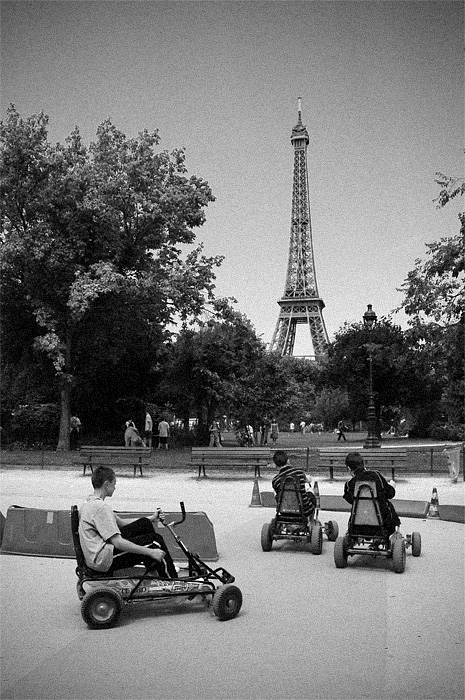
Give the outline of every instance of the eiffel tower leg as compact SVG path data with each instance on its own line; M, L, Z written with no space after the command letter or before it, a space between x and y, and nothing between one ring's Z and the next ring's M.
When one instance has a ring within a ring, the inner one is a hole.
M273 338L270 346L270 350L277 353L282 356L288 354L292 354L292 350L294 345L295 329L292 333L291 319L287 317L282 317L280 316L278 320ZM289 353L289 347L291 348Z

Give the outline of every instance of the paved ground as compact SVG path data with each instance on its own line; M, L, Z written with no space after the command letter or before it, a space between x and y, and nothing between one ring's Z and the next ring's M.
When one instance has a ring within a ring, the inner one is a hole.
M159 505L169 512L183 499L188 510L205 511L214 524L221 565L233 572L245 598L241 614L230 622L220 622L200 606L187 602L139 605L130 607L119 628L90 632L82 620L75 590L74 561L4 555L0 558L2 591L2 698L77 700L181 700L350 699L395 700L461 699L464 695L464 525L433 520L403 519L403 534L417 530L422 534L423 556L414 560L409 552L405 574L394 574L386 560L350 560L346 570L335 569L332 543L325 541L321 557L288 545L264 554L260 546L260 526L271 518L271 509L251 508L252 478L198 480L186 472L159 472L143 479L119 477L112 507L118 510L146 511ZM1 475L0 510L4 515L11 504L48 509L62 509L82 500L90 490L90 479L73 472L5 470ZM464 482L452 484L446 475L434 478L410 478L397 482L397 498L429 500L436 485L440 503L464 504ZM343 480L330 483L322 476L318 479L321 494L342 494ZM321 520L336 519L342 531L347 525L347 514L321 512ZM270 478L261 479L260 489L271 490Z

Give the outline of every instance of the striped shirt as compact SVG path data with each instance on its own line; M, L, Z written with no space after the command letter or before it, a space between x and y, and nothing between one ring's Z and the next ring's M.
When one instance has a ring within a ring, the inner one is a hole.
M314 494L306 490L307 479L305 473L302 469L294 467L289 464L283 466L272 480L272 485L277 495L278 494L287 478L291 477L295 479L299 485L304 508L304 514L307 516L311 514L316 504L316 500Z

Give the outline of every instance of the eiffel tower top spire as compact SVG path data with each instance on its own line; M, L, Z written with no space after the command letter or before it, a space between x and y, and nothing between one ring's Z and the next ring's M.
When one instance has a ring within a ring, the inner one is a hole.
M293 127L291 135L291 141L295 147L300 148L305 148L309 143L309 135L305 125L302 124L302 111L301 107L302 103L302 99L300 96L298 99L298 123ZM302 140L302 145L297 142L300 140Z

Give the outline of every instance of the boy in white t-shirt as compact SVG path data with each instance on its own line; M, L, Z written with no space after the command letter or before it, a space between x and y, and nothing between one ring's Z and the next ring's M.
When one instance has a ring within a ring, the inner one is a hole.
M123 519L114 513L109 503L104 500L112 496L116 487L116 476L112 468L98 466L92 474L91 479L94 491L80 508L79 537L82 550L88 567L97 572L103 572L113 575L115 571L143 563L160 576L166 578L177 578L177 573L173 562L162 536L155 531L156 524L163 515L161 510L150 516L132 520Z

